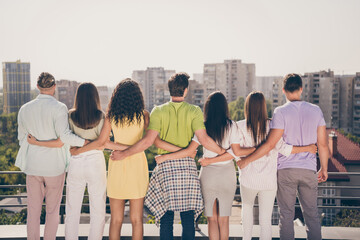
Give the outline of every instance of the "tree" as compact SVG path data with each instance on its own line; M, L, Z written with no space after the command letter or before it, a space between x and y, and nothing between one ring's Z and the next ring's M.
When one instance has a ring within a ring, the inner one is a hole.
M360 210L356 209L344 209L339 213L338 213L336 217L334 222L334 226L351 227L360 227Z
M235 101L229 103L229 108L230 118L235 121L238 121L244 119L244 105L245 101L243 97L237 97L239 98Z

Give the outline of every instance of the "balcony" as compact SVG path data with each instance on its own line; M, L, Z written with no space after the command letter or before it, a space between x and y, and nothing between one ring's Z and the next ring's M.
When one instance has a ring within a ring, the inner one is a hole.
M339 185L326 183L328 184L319 184L319 197L318 195L319 208L323 213L322 218L330 217L325 215L331 212L338 212L343 209L360 209L360 205L356 204L349 206L342 205L342 201L360 201L360 184L358 181L356 185ZM23 192L27 189L25 184L17 184L13 185L0 185L0 189L16 189L18 193L15 195L0 195L0 208L5 209L10 212L18 208L26 208L26 194ZM323 239L360 239L360 228L348 227L343 227L323 226L322 231L323 235ZM0 239L26 239L26 225L0 225ZM232 216L230 220L230 239L241 239L243 234L240 222L239 216ZM159 229L153 224L144 224L144 239L159 239ZM299 219L294 221L295 229L295 235L296 239L306 239L306 229ZM60 223L57 235L57 239L64 239L64 225L65 205L63 201L61 205L60 214ZM198 224L196 235L196 239L207 239L207 224ZM81 221L79 232L80 239L85 239L89 231L89 224L85 221ZM233 215L238 215L241 210L241 202L237 202L241 197L238 189L234 199L233 210ZM122 230L123 239L131 239L131 223L124 223ZM329 173L329 175L338 178L352 176L360 176L360 172L348 172L346 173ZM174 231L175 239L180 239L181 233L181 224L174 224ZM348 196L338 195L341 189L351 190L356 196ZM19 171L0 171L0 176L6 175L10 176L23 173ZM279 239L279 230L277 225L273 225L272 239ZM104 239L108 239L108 234L110 214L107 214L106 220L107 222L104 233ZM253 231L253 237L258 238L260 233L260 229L259 225L255 225ZM275 201L272 223L277 222L277 205ZM337 194L329 196L322 194L322 192L332 192ZM322 205L328 202L332 205ZM41 234L43 231L43 225L41 225ZM84 203L83 206L89 206L89 204ZM63 195L63 200L67 196ZM82 216L86 218L86 213ZM323 191L327 189L332 191ZM175 223L177 222L175 216Z

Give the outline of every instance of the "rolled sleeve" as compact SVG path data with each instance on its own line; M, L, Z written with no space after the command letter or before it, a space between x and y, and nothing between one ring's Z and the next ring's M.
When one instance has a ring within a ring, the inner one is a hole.
M26 137L28 133L27 132L25 128L24 129L24 125L22 119L22 111L21 108L18 114L18 137L20 147L24 142L25 141L27 141Z
M227 153L229 153L231 155L236 159L239 157L237 156L236 156L232 149L233 148L229 148L227 151Z
M68 115L67 107L64 105L59 108L59 109L55 119L55 129L57 136L59 136L62 142L70 145L71 146L83 147L85 140L74 134L73 134L69 128Z
M201 144L196 135L194 133L194 138L193 136L192 141L194 141L200 145L201 145Z
M280 139L276 145L275 149L280 153L285 156L287 157L290 156L293 148L293 146L285 143L283 139L284 138L280 138Z

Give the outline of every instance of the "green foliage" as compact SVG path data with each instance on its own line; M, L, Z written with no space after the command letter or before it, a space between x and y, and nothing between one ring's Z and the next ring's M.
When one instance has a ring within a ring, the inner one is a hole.
M344 209L339 213L338 213L336 217L334 222L334 226L349 227L360 227L360 210L356 209Z
M155 224L155 216L151 215L149 215L147 216L149 220L145 223L147 224Z
M1 209L0 212L0 225L9 225L22 224L26 224L27 212L27 211L28 210L24 209L18 213L12 214L6 212L5 210Z
M0 115L0 169L3 171L19 171L19 169L14 166L19 147L17 139L17 121L16 117L17 117L16 113L5 115ZM11 174L7 175L0 175L0 185L24 184L25 182L25 175L21 174ZM0 195L5 193L9 194L13 194L18 191L15 189L0 189Z
M344 133L346 132L342 129L338 129L339 132L352 141L358 144L360 144L360 137L358 137L349 133Z
M198 224L207 224L207 217L204 216L204 213L202 213L199 217L198 222L197 220Z
M270 118L272 118L272 104L270 100L266 100L266 104L268 116Z
M229 103L229 108L230 118L235 121L238 121L244 119L244 105L245 101L243 97L237 97L239 98L235 101Z
M145 154L148 162L148 166L150 171L154 169L156 166L155 156L158 155L157 152L157 148L153 145L150 147L146 150L145 149Z
M244 107L245 101L243 97L237 97L239 98L235 101L229 103L229 109L230 117L233 121L237 121L242 120L245 118L244 113ZM272 116L272 106L271 101L267 100L266 103L268 115L269 118L273 117Z

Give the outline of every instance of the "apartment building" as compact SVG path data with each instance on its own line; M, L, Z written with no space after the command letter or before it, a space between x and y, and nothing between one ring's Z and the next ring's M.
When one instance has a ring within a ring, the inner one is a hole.
M189 80L189 88L188 93L185 99L185 101L191 104L196 105L203 109L205 100L206 100L207 96L205 98L204 93L204 84L202 84L195 80Z
M61 79L63 80L57 80L56 83L55 98L59 101L65 104L69 110L70 109L73 108L75 97L77 89L80 84L80 83L76 81L65 80Z
M97 88L99 96L101 108L104 112L106 112L109 102L111 98L111 94L112 94L107 86L97 86Z
M321 108L325 119L326 125L329 128L333 128L338 129L340 125L340 82L339 78L335 77L333 71L327 70L329 71L324 71L308 73L305 73L303 77L303 96L302 94L304 100L317 105Z
M175 70L166 70L162 67L149 67L145 70L137 70L133 71L132 75L132 79L139 82L142 89L144 95L145 107L148 111L151 111L153 107L161 102L161 104L169 100L168 96L166 92L166 86L163 84L166 84L171 75L175 74Z
M6 114L12 113L18 111L22 105L31 100L31 96L30 92L31 90L30 75L30 62L21 62L21 60L17 60L16 62L3 62L2 67L3 65L3 112Z
M203 76L205 96L207 96L211 93L218 90L222 92L225 96L229 102L234 101L240 96L245 98L254 88L255 78L255 64L250 64L244 63L240 60L226 60L222 63L204 64L204 71Z
M272 89L271 96L272 108L273 110L277 107L282 105L286 103L286 98L282 90L283 88L283 77L274 77L272 83Z
M353 80L353 97L352 104L353 102L353 107L352 114L353 112L352 119L352 123L353 131L352 131L354 135L360 136L360 72L357 72Z

